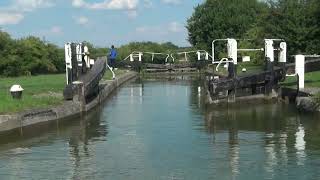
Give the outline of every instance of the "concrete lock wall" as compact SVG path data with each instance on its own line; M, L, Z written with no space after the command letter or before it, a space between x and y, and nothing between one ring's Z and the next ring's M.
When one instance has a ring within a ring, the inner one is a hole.
M109 96L111 92L127 81L137 76L137 73L133 72L129 72L119 77L114 80L106 81L100 83L103 87L100 91L98 96L93 100L82 108L80 102L72 101L66 101L61 105L55 107L43 109L31 110L14 114L0 115L0 132L4 132L24 127L38 124L60 119L66 119L68 118L90 110L97 106L102 102Z

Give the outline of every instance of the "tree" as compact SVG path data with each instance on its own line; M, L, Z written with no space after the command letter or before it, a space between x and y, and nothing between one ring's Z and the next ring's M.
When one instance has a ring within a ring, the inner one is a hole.
M193 15L187 20L188 38L189 42L194 46L204 49L208 49L211 47L211 43L214 39L227 38L241 38L256 22L258 15L262 11L266 8L266 4L255 0L207 0L202 4L197 6L194 11Z
M294 55L300 53L305 54L309 54L320 53L320 44L319 33L320 31L319 20L320 9L319 0L274 0L269 2L268 12L263 14L259 18L258 25L261 31L259 34L261 39L266 38L280 38L285 40L288 44L288 51L290 55Z
M60 48L55 45L48 43L44 42L38 38L31 36L24 38L16 40L12 39L8 33L0 31L0 76L9 76L30 75L52 73L65 72L64 57L64 51Z

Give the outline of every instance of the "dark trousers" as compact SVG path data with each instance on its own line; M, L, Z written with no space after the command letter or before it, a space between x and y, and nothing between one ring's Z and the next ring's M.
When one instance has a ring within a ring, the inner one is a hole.
M114 69L115 67L115 59L109 59L109 66Z

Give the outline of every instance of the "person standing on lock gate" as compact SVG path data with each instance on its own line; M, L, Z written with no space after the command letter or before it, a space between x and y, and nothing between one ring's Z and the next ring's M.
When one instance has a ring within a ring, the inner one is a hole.
M109 65L113 70L115 67L115 61L117 56L117 52L113 44L111 47L111 49L109 53Z

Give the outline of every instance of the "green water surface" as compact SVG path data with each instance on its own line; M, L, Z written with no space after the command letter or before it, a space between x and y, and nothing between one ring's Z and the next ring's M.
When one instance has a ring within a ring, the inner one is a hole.
M0 137L0 179L99 179L122 180L131 179L144 180L158 180L186 179L190 180L225 179L320 179L320 116L298 113L293 107L281 104L242 104L231 107L206 107L203 102L205 90L202 86L201 80L197 77L174 77L165 79L150 79L138 80L128 83L110 97L106 103L84 117L78 117L64 121L57 121L37 127L27 128Z

